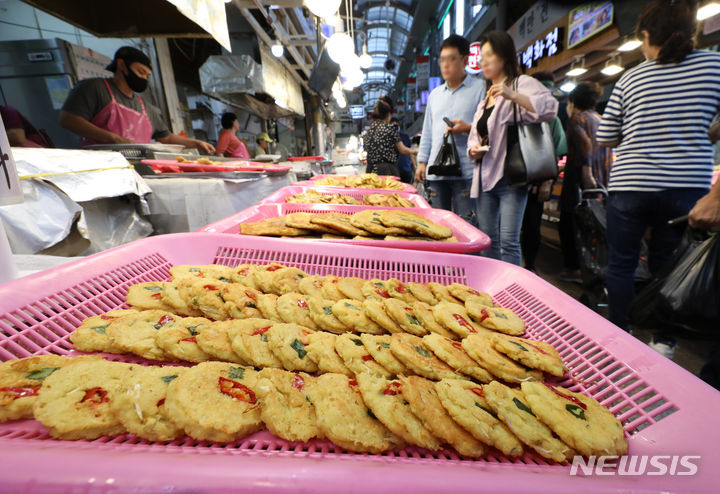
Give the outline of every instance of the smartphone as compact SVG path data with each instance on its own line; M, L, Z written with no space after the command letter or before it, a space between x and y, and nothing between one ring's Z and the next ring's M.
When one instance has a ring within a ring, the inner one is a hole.
M451 121L448 117L443 117L443 121L450 127L452 127L456 124L455 123Z

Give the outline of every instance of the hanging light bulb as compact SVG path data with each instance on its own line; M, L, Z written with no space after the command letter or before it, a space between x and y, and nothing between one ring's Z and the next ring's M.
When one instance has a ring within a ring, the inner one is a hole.
M624 71L625 70L621 63L621 59L617 56L613 57L609 60L601 71L601 73L608 76L612 76Z
M284 52L284 48L282 44L281 44L279 40L277 40L272 44L271 49L271 51L273 55L277 58L279 58L283 56Z
M343 32L336 32L327 40L327 48L330 58L336 63L340 64L351 55L353 55L355 50L352 38Z
M709 18L714 16L720 13L720 2L716 1L710 1L698 9L696 16L697 20L702 21Z
M571 69L566 73L567 76L574 77L579 76L587 72L588 70L584 65L584 59L571 63Z
M575 89L576 85L575 81L573 80L568 80L560 86L560 88L563 92L568 93Z
M372 56L367 52L367 44L366 42L363 46L363 52L361 56L359 57L360 67L363 69L367 69L371 67L373 60Z
M340 64L341 70L345 72L349 72L361 69L361 65L360 58L353 53L351 55L344 57Z
M341 0L305 0L305 4L315 16L323 18L327 18L331 16L337 12L340 6Z
M625 52L632 51L636 49L642 45L642 42L636 38L632 37L627 37L618 49L620 51Z
M348 87L353 88L360 86L363 82L364 78L364 74L358 66L357 68L343 73L342 75L345 79L344 87Z

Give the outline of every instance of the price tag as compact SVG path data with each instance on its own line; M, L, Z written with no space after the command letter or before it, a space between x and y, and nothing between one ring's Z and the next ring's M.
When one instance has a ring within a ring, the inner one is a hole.
M4 125L0 116L0 205L6 205L19 203L23 202L23 194L18 177L17 172Z

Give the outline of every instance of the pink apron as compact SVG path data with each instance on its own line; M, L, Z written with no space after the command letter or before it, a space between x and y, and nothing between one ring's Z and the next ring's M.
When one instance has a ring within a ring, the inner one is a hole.
M142 144L146 144L150 142L152 137L153 131L152 123L147 115L143 101L141 97L137 95L142 109L142 113L123 105L119 104L116 100L107 80L102 80L107 87L111 100L91 121L94 125L126 138L132 139L135 143ZM87 139L83 139L82 145L86 146L100 143Z
M241 140L238 144L238 145L230 157L232 157L244 159L250 159L250 156L248 151L245 145Z

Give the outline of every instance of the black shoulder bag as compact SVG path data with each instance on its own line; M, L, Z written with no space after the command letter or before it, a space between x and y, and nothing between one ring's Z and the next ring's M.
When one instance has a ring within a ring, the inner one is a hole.
M523 123L522 116L519 123L517 117L517 104L513 103L514 124L508 125L507 134L507 141L508 145L506 161L504 167L504 173L511 186L519 187L556 178L558 173L557 161L551 129L548 122L536 123ZM517 79L513 85L517 92Z
M439 176L462 176L462 172L458 153L452 132L446 132L443 139L443 143L437 155L433 164L428 169L426 173Z

